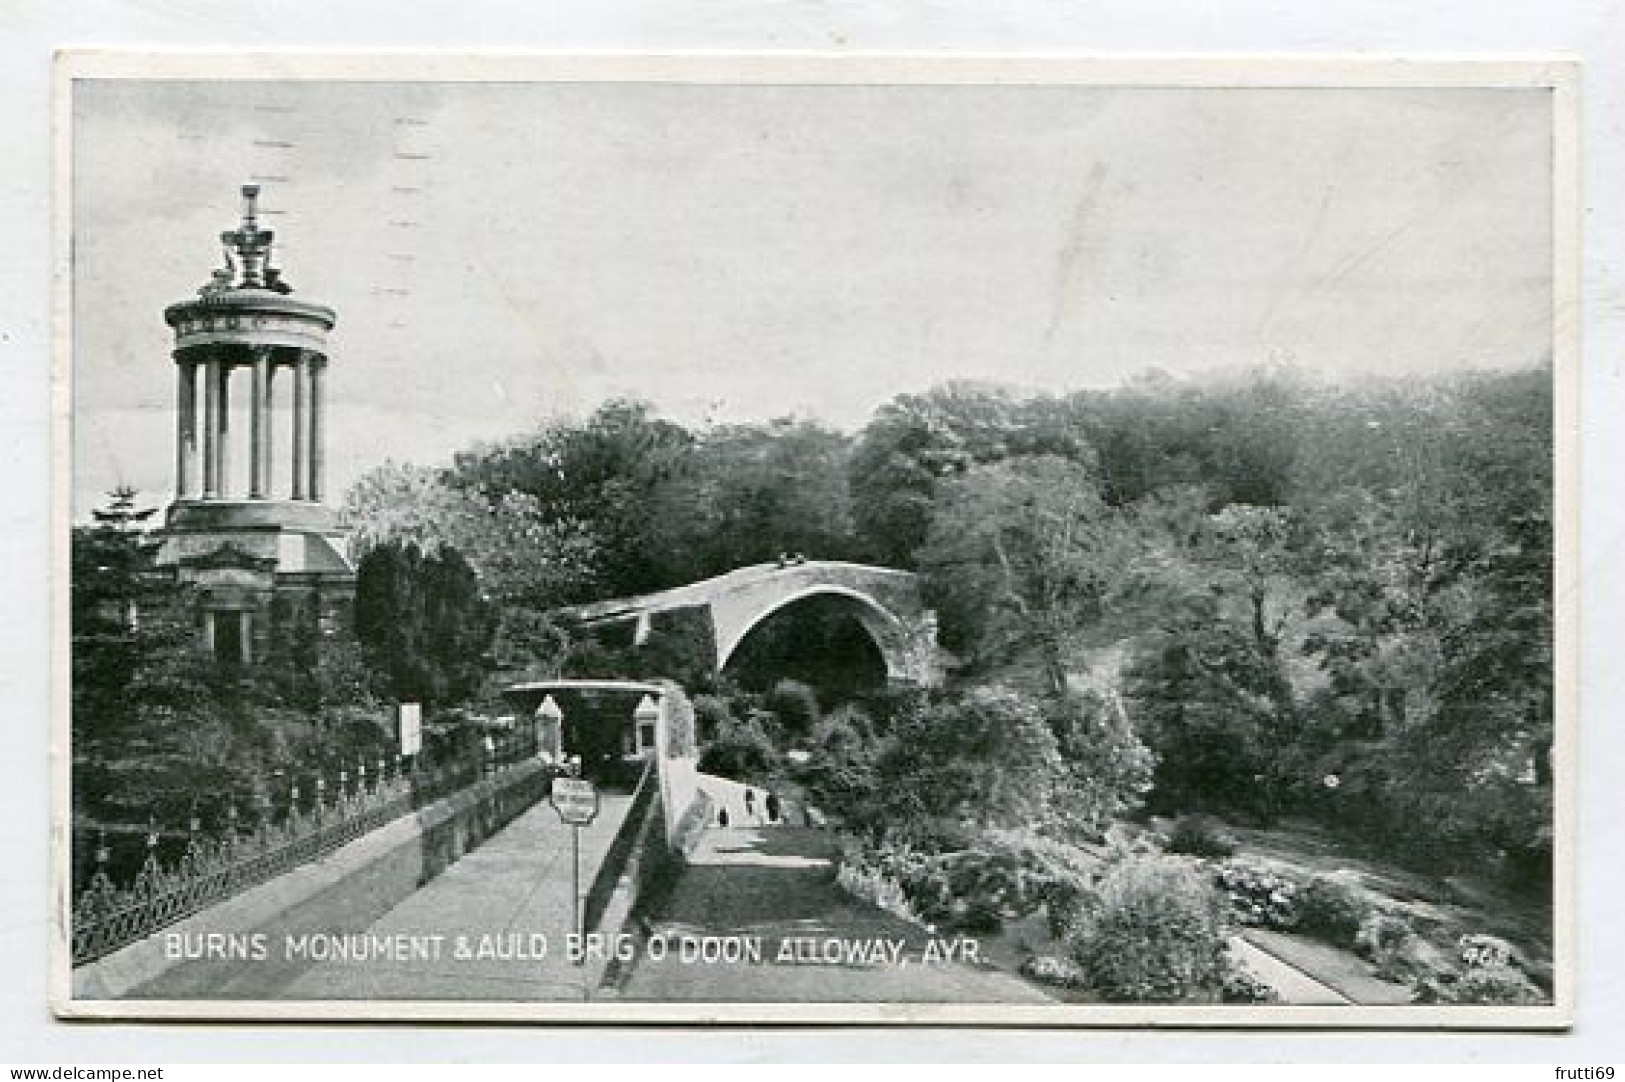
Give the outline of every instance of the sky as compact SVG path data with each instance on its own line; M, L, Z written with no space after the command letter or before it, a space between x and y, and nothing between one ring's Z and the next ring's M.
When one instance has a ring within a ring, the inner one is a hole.
M754 421L794 414L854 432L889 398L953 379L994 380L1054 393L1113 385L1151 367L1179 376L1277 362L1340 380L1541 363L1551 352L1551 108L1545 90L1227 89L1025 86L744 86L637 83L390 83L97 80L76 85L72 111L73 450L76 518L122 483L163 504L173 490L175 380L163 307L191 297L220 261L219 231L236 227L241 183L256 181L293 295L337 310L327 382L329 487L335 501L353 479L386 459L433 465L478 442L502 439L626 395L686 423Z

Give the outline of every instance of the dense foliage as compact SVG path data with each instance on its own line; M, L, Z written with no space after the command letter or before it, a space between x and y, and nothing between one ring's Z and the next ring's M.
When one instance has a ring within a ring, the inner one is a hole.
M1092 838L1144 798L1159 812L1211 811L1266 822L1283 815L1306 816L1392 855L1438 867L1493 866L1534 887L1550 880L1553 709L1551 371L1538 367L1407 382L1327 385L1280 367L1187 381L1152 372L1120 388L1053 397L962 383L897 397L852 437L802 419L688 428L625 400L465 454L441 469L382 464L350 491L344 512L363 562L356 617L362 652L284 671L267 695L279 706L317 715L375 692L451 705L478 698L506 679L561 675L674 677L697 693L697 732L727 770L793 772L836 816L876 836L907 828L932 852L966 851L979 833L1019 824L1053 837ZM560 606L674 586L752 563L797 557L872 561L920 571L951 657L950 688L934 698L894 697L849 612L798 603L751 633L720 680L710 670L706 626L661 627L647 644L591 639L555 615ZM186 627L120 625L118 589L134 589L136 552L143 525L125 512L75 535L75 705L98 735L152 711L187 712L199 682L163 675L188 671Z
M158 547L148 528L152 511L138 508L135 492L120 490L71 539L73 798L76 829L142 826L176 830L195 820L206 831L220 830L231 812L250 823L269 799L285 799L288 787L315 770L337 771L387 747L386 713L374 695L374 675L353 643L324 641L316 614L304 604L274 606L269 634L272 661L256 666L221 665L204 648L194 599L155 563ZM115 832L108 841L115 869L127 874L142 856L142 836ZM93 846L75 845L75 881L83 881Z
M964 769L932 758L929 740L971 756L994 750L1039 781L1018 786L1032 806L1063 789L1085 830L1132 806L1154 764L1151 806L1172 813L1206 809L1260 820L1306 815L1402 858L1437 866L1491 863L1532 886L1547 882L1551 849L1552 568L1550 371L1545 368L1338 387L1277 367L1190 381L1151 372L1119 388L1053 398L964 383L897 397L852 438L797 419L690 430L627 401L467 455L438 472L385 467L356 487L348 512L362 538L449 545L467 557L499 611L498 645L513 671L667 674L712 691L702 658L653 656L648 649L575 643L544 614L559 604L667 587L786 554L873 561L921 571L960 687L1003 687L1001 703L957 694L927 710L810 727L806 709L784 703L788 732L763 731L771 740L807 746L833 803L880 813L875 790L905 782L927 817L1007 815L1011 783L990 777L985 809L963 805ZM761 699L785 675L814 685L824 707L877 691L876 663L844 614L806 603L761 626L737 653L731 676ZM886 759L893 719L908 733L906 763ZM994 728L1010 748L971 747ZM1062 779L1049 762L1087 763Z
M485 657L496 629L493 617L475 574L456 549L447 546L425 555L415 544L390 542L374 549L362 558L357 569L354 614L355 634L375 671L383 678L390 699L441 706L466 701L479 690L484 673Z

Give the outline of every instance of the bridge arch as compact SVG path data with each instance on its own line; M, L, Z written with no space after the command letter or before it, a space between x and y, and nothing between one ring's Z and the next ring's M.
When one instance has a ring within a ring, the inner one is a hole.
M902 620L870 595L849 587L828 583L811 585L774 599L743 620L725 627L719 622L716 628L716 670L723 671L752 631L796 604L817 597L839 597L850 603L849 612L856 618L875 646L886 666L888 678L896 680L916 679L910 653L909 633Z
M698 613L708 626L714 650L710 661L719 673L752 630L788 606L817 597L841 598L880 653L889 678L933 687L942 681L941 660L936 642L936 616L925 606L917 576L908 571L836 561L798 561L751 565L709 579L638 597L618 598L557 610L556 614L581 627L629 626L633 645L642 646L663 635L660 626L684 613Z

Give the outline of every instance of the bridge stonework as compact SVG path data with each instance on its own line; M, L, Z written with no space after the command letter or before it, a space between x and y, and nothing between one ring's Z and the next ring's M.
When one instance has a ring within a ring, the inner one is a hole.
M917 575L901 570L835 561L805 561L800 563L752 565L718 577L653 594L612 600L561 610L559 615L585 628L632 623L634 641L643 645L653 633L656 614L699 609L706 610L713 635L715 670L721 672L750 631L784 607L812 597L841 597L874 642L886 664L889 679L933 688L943 681L935 614L925 605Z

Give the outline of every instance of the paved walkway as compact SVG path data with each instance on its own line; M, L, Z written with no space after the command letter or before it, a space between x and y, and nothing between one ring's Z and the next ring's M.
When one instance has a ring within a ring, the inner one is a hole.
M1241 965L1256 978L1272 987L1285 1005L1329 1005L1346 1006L1351 1004L1351 1000L1300 970L1267 952L1240 936L1232 936L1229 941L1230 949Z
M1239 937L1252 951L1271 959L1278 965L1313 983L1335 999L1296 1000L1289 997L1285 988L1281 988L1284 1001L1291 1003L1304 1002L1394 1006L1402 1006L1411 1004L1411 988L1378 978L1370 965L1352 953L1301 936L1250 927ZM1276 983L1269 977L1259 974L1261 978Z
M571 930L571 837L553 808L545 799L364 930L373 937L420 937L409 942L424 944L424 937L442 936L434 957L373 958L364 962L332 960L316 963L278 993L280 999L404 999L516 1001L585 999L584 971L565 958L564 938ZM581 832L582 893L630 807L631 797L604 795L597 820ZM458 957L457 938L463 936L464 956ZM537 949L545 938L546 950L539 958Z
M835 886L832 842L824 832L794 827L711 829L702 839L654 930L669 949L664 961L655 961L646 950L619 991L624 1000L734 1002L844 1002L1049 1003L1052 999L1028 982L991 968L957 960L966 943L953 936L940 937L847 896ZM944 957L945 944L955 944L953 961Z

